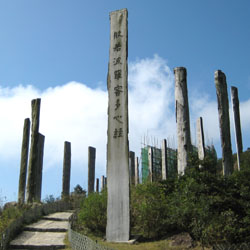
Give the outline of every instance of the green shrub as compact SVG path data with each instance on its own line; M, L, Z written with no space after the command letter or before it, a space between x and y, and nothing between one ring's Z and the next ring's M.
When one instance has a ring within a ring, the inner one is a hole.
M7 208L3 210L0 216L0 235L15 219L21 216L24 211L24 208L11 206L12 207Z
M82 204L81 208L78 214L78 223L82 228L79 229L84 230L100 235L101 235L105 234L107 217L106 215L107 205L107 192L108 191L104 190L100 193L93 193L89 194Z
M250 169L250 151L244 151L246 152L242 153L240 158L241 160L240 159L240 164L241 170L243 170ZM236 160L236 154L235 156L235 162Z
M84 190L78 183L74 188L73 194L75 195L79 195L86 196L86 190Z
M131 188L131 228L132 233L143 235L146 239L158 238L165 236L173 232L189 232L194 239L200 241L203 246L224 243L232 243L250 242L250 153L248 152L242 156L242 171L236 171L229 177L225 178L218 174L216 162L216 158L206 157L203 161L199 161L196 154L191 155L185 175L159 182L141 184ZM102 194L94 193L88 196L82 206L79 215L79 223L93 233L105 234L106 221L107 195L106 190ZM204 167L199 169L199 164Z
M185 175L180 177L176 183L176 188L169 199L171 202L171 217L176 224L178 229L182 231L188 231L194 239L201 241L202 244L207 245L217 243L239 243L250 239L250 204L250 170L237 171L231 176L227 178L216 175L209 169L190 168Z
M147 238L154 238L162 236L166 233L166 225L169 221L168 217L169 217L167 201L166 196L164 190L164 184L158 183L157 182L153 183L147 183L138 185L132 190L131 199L131 223L134 229L135 233L140 234Z
M48 195L44 198L43 202L46 203L54 203L56 201L60 200L60 197L55 198L53 195Z

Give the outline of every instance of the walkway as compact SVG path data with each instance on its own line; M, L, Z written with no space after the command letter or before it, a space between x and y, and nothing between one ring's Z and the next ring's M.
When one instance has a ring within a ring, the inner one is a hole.
M49 249L61 249L65 248L64 240L68 229L68 223L69 217L73 214L70 212L59 212L45 216L39 221L29 225L24 228L23 232L14 239L10 243L9 249L44 249L42 250Z

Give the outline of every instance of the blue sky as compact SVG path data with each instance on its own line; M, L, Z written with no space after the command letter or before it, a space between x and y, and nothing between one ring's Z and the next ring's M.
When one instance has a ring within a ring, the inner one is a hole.
M71 189L78 184L86 188L87 178L87 145L97 147L97 177L105 174L106 154L107 96L106 87L109 47L109 12L123 8L128 8L128 39L130 123L130 147L139 155L142 138L145 134L159 139L175 137L173 67L183 66L187 68L191 125L192 130L198 116L203 116L206 139L208 143L214 142L220 156L220 147L216 95L214 83L214 71L220 69L226 74L229 94L231 85L238 87L241 104L242 125L244 149L250 146L249 118L250 100L249 94L250 90L250 4L249 0L233 1L224 0L196 1L170 1L166 0L150 1L128 1L38 0L0 0L0 158L0 197L6 196L8 200L16 199L18 182L23 121L26 117L30 117L30 103L33 98L42 97L40 132L46 136L45 145L43 187L43 197L50 194L59 196L61 191L61 183L63 148L63 143L66 139L72 142L72 176ZM234 133L232 134L232 146L235 153ZM193 132L193 143L196 138Z

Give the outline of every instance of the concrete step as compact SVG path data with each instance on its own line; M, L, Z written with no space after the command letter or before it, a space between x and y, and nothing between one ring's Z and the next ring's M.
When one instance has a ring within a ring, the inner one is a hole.
M58 212L56 213L50 214L46 216L43 216L43 219L46 220L61 221L68 221L70 217L73 213L71 212Z
M23 231L18 237L10 242L9 249L41 249L45 250L46 249L64 249L65 247L64 241L66 234L65 232L35 232Z
M45 232L66 232L68 229L68 222L66 221L57 221L45 220L41 220L39 221L24 227L24 231L28 231Z
M31 224L24 227L24 231L20 234L13 240L9 243L9 250L14 249L38 249L42 250L59 249L64 249L65 247L64 241L66 234L67 229L68 231L68 221L70 217L73 213L69 211L67 212L63 212L51 214L43 217L43 219L37 222Z

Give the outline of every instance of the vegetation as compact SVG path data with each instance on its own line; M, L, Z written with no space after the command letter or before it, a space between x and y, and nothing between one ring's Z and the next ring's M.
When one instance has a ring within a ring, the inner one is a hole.
M5 207L3 206L4 200L5 199L0 197L0 236L3 232L14 220L23 215L23 213L32 207L32 204L22 204L22 205L14 203L15 204L9 204L9 205ZM68 199L68 200L72 205L74 208L78 206L79 208L79 203L85 198L86 192L80 185L77 185L74 189L74 193L73 191ZM48 195L43 201L43 203L52 203L56 201L60 200L60 197L55 198L53 195Z
M235 171L232 176L225 178L218 173L218 169L216 161L208 156L203 162L198 160L195 154L190 156L190 161L186 171L185 175L163 181L156 183L146 183L138 185L131 189L131 225L133 234L142 235L145 241L165 238L175 233L184 232L188 232L194 240L198 241L204 246L226 243L232 243L250 242L250 156L250 152L245 152L242 157L241 171ZM107 191L100 193L94 193L88 196L83 204L79 213L78 226L78 230L84 230L96 235L105 235ZM203 166L200 170L199 165Z
M3 211L3 206L6 200L6 197L2 197L1 190L0 192L0 216L2 211Z
M86 196L86 190L85 190L78 184L74 187L74 190L73 194L76 195L81 195Z
M1 210L0 215L0 236L4 230L16 219L22 215L29 207L28 205L25 205L21 206L10 206L6 208Z
M106 225L107 217L106 219L107 201L107 192L105 188L100 194L98 193L92 193L86 198L82 204L81 209L78 215L79 221L78 226L78 230L83 231L86 233L93 233L96 235L102 235L105 233Z
M52 203L56 201L60 200L60 197L55 198L53 195L47 195L43 201L45 203Z
M11 206L9 207L4 209L4 204L6 200L6 197L4 197L0 196L0 236L4 230L5 230L7 226L11 224L13 220L14 220L20 216L22 212L23 208L17 208L13 206Z
M104 241L100 238L97 238L96 236L95 240L97 240L98 244L103 245L112 249L116 250L120 249L118 250L181 250L186 249L188 248L183 248L183 246L172 246L171 244L171 240L161 240L146 242L142 242L134 244L120 243L113 243ZM200 250L202 249L200 245L196 244L198 245L193 247L190 249L196 250ZM209 249L207 248L206 248L207 250Z

